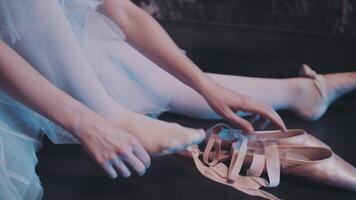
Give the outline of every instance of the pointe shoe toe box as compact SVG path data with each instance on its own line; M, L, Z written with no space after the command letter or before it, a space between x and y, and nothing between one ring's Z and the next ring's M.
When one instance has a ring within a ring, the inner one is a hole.
M335 187L337 187L352 191L356 191L356 168L328 149L323 148L319 148L319 150L315 149L315 154L314 155L310 154L305 156L305 158L309 156L309 160L304 160L296 164L295 160L291 161L290 158L283 168L284 173L299 176L316 182ZM319 157L314 157L316 155Z

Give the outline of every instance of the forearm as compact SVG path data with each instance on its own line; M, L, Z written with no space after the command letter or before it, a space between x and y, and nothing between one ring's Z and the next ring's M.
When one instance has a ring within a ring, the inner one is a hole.
M0 84L2 89L11 96L30 107L34 110L62 126L77 137L80 137L81 131L87 124L99 118L94 112L54 86L48 80L43 77L15 52L0 40Z
M138 50L156 64L183 82L199 92L201 92L201 88L206 84L206 79L210 79L186 56L185 56L161 26L150 16L144 11L129 1L125 0L105 0L103 6L103 8L106 13L122 30L125 33L127 42L134 46Z

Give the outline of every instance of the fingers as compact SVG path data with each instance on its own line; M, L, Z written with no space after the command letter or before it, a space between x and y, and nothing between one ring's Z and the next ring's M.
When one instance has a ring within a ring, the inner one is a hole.
M285 132L287 131L287 129L283 121L276 111L269 106L262 103L257 102L249 101L251 103L247 103L244 107L242 111L247 112L254 113L254 117L251 119L251 123L235 114L232 109L228 109L224 113L226 119L230 121L236 125L241 127L242 128L248 133L250 133L254 131L253 126L250 124L253 124L261 120L261 117L265 119L263 121L260 125L260 129L265 129L270 122L271 122L279 129Z
M251 124L255 127L257 128L255 129L263 130L269 125L270 121L269 119L265 118L261 118L259 115L255 114L254 115L254 116L249 120Z
M261 116L268 119L279 129L285 132L287 129L282 119L281 118L274 109L267 105L259 102L255 102L251 100L250 100L246 107L245 106L244 111L255 113L256 113Z
M101 165L104 170L110 177L114 179L118 177L117 171L118 172L125 178L131 177L131 173L129 169L126 165L127 164L129 165L141 176L145 173L146 169L146 167L140 159L136 157L133 153L129 153L128 155L120 157L119 155L108 161ZM148 166L150 161L149 156L148 158ZM145 157L145 154L141 156ZM145 159L147 158L142 158Z
M259 121L260 117L258 114L253 114L252 118L250 119L250 123L253 124L254 124Z
M259 124L260 129L264 130L262 129L264 129L269 125L270 121L269 119L264 119L260 125Z
M279 115L278 116L277 112L268 106L263 109L261 113L259 113L260 115L268 119L279 129L285 132L287 131L287 129L283 121Z
M253 126L252 127L251 123L235 114L231 109L229 109L223 114L225 114L225 118L236 125L237 126L241 127L246 133L250 133L254 131Z
M116 169L116 170L120 172L124 178L127 178L131 176L131 172L130 171L122 160L119 156L115 156L117 157L115 158L111 161L113 165Z
M138 145L134 150L133 152L135 156L137 156L141 161L144 165L146 169L150 166L151 162L150 157L148 154L141 145Z
M145 165L143 164L141 160L136 157L132 152L131 152L126 155L122 157L124 161L130 165L137 173L141 176L145 173L146 169Z
M118 175L111 163L112 162L108 161L103 164L101 164L102 167L107 174L113 179L117 178Z

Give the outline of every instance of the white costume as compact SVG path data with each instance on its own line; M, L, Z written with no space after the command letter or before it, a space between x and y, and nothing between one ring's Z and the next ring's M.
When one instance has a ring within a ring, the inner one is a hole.
M101 12L98 9L101 2L97 0L0 0L0 38L12 48L51 82L98 113L110 112L111 100L135 112L146 114L155 115L167 110L170 95L161 96L158 91L166 90L164 82L166 78L171 79L170 75L155 65L124 41L125 37L117 25ZM29 200L42 198L42 188L38 177L34 170L37 162L36 152L41 145L41 138L45 134L55 143L71 143L76 142L72 136L60 127L16 101L0 91L0 199L12 200L23 199Z

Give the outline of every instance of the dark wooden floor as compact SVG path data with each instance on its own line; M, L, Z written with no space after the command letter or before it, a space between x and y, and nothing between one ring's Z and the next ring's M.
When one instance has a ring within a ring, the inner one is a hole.
M125 199L130 200L193 200L202 199L206 200L229 199L257 199L245 195L228 187L216 183L200 175L191 159L178 156L168 156L153 158L152 166L143 177L135 177L125 180L121 179L111 180L91 161L79 145L54 145L47 141L44 147L40 152L38 171L45 189L45 199L53 200L60 199L72 200L76 199L97 200ZM341 100L333 105L323 118L315 122L304 122L287 113L281 113L289 128L303 128L332 147L334 151L356 167L356 128L355 124L356 116L356 103L346 100ZM284 199L319 199L330 200L339 199L346 200L356 199L356 193L341 190L318 185L292 177L282 176L280 187L268 191ZM212 121L198 120L170 114L165 114L161 119L177 122L187 126L208 128L218 121Z
M296 76L299 64L306 62L312 64L315 68L324 73L331 72L355 70L356 62L355 56L356 48L356 38L342 38L268 30L258 30L240 27L221 26L185 23L175 23L163 21L164 25L173 36L181 47L188 50L188 55L206 71L254 76L275 77ZM135 177L125 180L112 180L106 177L96 164L91 161L79 145L54 145L46 140L44 148L39 152L39 159L38 172L41 178L45 191L45 199L52 200L60 199L73 200L81 199L90 200L109 200L113 199L128 200L210 200L255 199L230 188L211 181L200 175L191 159L178 156L169 156L153 158L152 166L144 177ZM355 92L340 100L332 106L323 118L315 122L304 122L287 113L281 113L284 120L289 128L302 128L331 146L335 152L356 167L356 97ZM356 193L341 190L317 185L293 177L283 176L279 187L268 191L281 198L290 200L297 199L351 200L356 198ZM197 120L171 114L162 115L163 120L178 122L186 126L200 128L207 128L213 125L218 121Z

